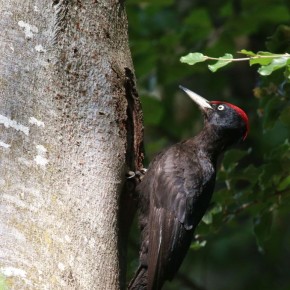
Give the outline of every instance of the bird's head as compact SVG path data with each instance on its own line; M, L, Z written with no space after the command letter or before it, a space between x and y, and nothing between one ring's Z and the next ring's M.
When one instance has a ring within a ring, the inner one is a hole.
M240 108L232 104L226 102L218 101L209 101L184 87L180 86L180 88L186 92L196 104L197 104L204 114L206 126L207 125L211 126L221 137L227 137L225 138L230 139L233 143L246 138L249 131L249 123L247 114Z

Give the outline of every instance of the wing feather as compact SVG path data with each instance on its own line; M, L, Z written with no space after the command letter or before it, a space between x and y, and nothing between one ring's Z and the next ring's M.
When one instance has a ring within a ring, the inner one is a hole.
M165 280L171 280L179 268L184 257L191 242L193 230L187 231L182 225L172 212L168 212L167 210L154 208L151 221L152 225L152 229L149 234L148 277L148 289L152 289L156 290L161 288ZM174 252L178 252L178 256L174 255Z
M179 268L182 261L190 245L194 230L202 217L207 207L210 200L214 185L214 170L208 172L204 172L199 162L198 154L193 147L189 153L187 146L186 151L181 142L168 149L165 154L161 152L158 156L151 164L144 178L137 189L143 197L143 203L148 206L141 209L141 219L147 223L144 227L143 237L147 239L143 244L143 254L146 253L147 260L145 263L148 269L148 290L156 290L161 288L165 280L171 280ZM207 194L204 196L205 189Z

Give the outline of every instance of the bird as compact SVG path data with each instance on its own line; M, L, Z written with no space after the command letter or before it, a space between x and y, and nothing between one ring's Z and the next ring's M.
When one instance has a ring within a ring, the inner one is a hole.
M196 228L208 208L214 190L217 167L217 161L220 155L231 146L245 139L249 131L249 119L244 110L230 103L221 101L209 101L181 85L180 87L183 91L196 103L202 112L204 121L203 129L196 136L173 145L157 154L150 164L143 178L136 188L139 199L139 224L141 231L141 240L139 264L134 276L128 286L129 290L160 290L165 282L173 279L181 264L189 248Z

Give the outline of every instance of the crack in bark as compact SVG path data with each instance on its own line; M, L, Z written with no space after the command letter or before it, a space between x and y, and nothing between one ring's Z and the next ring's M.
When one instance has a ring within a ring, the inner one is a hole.
M126 67L125 70L125 94L127 102L127 117L125 125L126 127L127 140L126 153L126 166L131 170L136 171L142 168L144 154L143 143L143 119L140 101L137 93L134 74L130 68ZM120 258L120 281L121 289L125 289L126 267L127 245L129 233L133 220L137 210L137 199L135 193L135 188L138 182L139 181L133 178L125 182L120 199L119 226L119 241L118 239Z
M126 94L126 98L128 103L127 110L127 116L128 118L126 123L127 135L127 143L126 162L130 169L135 170L135 171L141 169L143 161L144 156L143 139L143 119L140 101L138 95L135 84L135 78L133 72L129 68L125 68L125 74L126 80L125 84Z

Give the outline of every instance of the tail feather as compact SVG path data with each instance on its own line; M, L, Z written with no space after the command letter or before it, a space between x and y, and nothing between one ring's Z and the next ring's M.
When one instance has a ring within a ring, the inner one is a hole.
M131 290L147 290L147 279L148 273L147 268L143 267L145 266L140 265L136 272L134 277L130 282L128 286L128 289Z
M150 220L150 227L151 229L149 235L149 245L147 261L148 265L148 290L157 290L161 289L164 282L164 273L166 262L167 257L164 251L163 242L163 237L164 233L163 231L164 227L163 222L164 222L163 209L154 209L152 216ZM155 223L155 226L152 226L152 223Z

